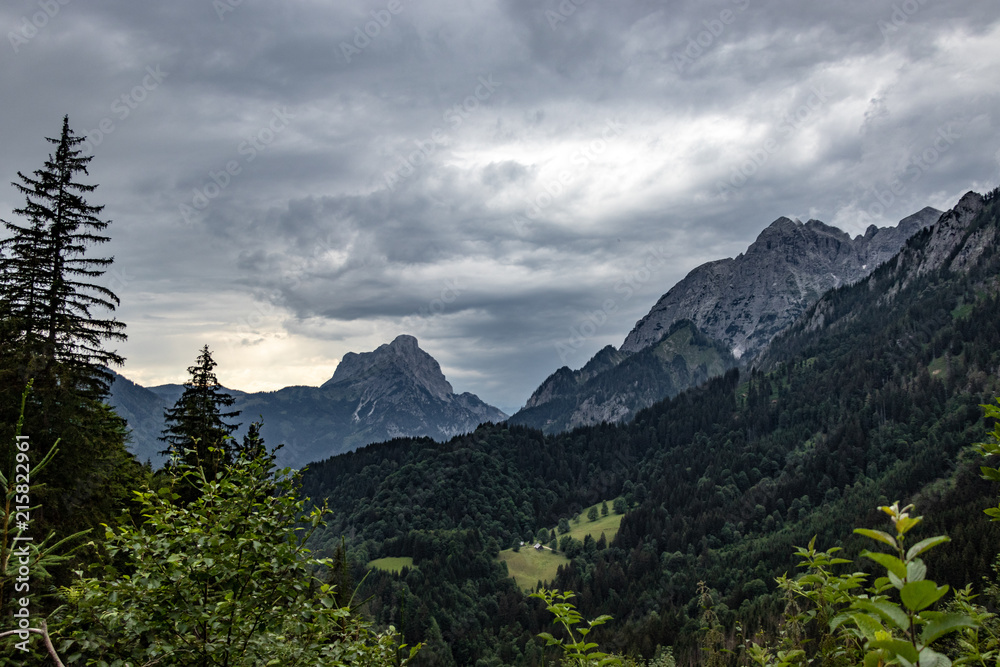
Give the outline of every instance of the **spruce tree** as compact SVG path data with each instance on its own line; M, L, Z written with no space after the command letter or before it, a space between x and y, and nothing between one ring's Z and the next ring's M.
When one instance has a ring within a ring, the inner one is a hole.
M51 465L39 474L40 491L31 498L41 508L32 513L33 528L42 536L51 528L61 535L112 521L140 478L141 469L126 449L126 423L104 403L112 376L107 366L122 364L124 358L104 345L125 339L124 325L110 316L120 301L112 291L95 283L114 259L90 255L91 247L109 241L104 232L111 223L98 217L104 207L90 205L85 198L98 186L81 182L92 156L85 156L79 146L84 140L73 133L65 116L59 138L46 138L56 148L40 168L29 175L19 172L14 188L26 198L13 221L1 220L4 238L0 239L0 452L11 440L18 397L32 380L23 430L36 443L60 441L59 450Z
M203 468L212 480L222 465L228 465L232 461L234 449L230 435L239 427L224 421L239 415L239 411L223 411L234 404L235 399L223 391L214 372L217 363L213 360L209 347L205 344L196 360L195 365L187 368L190 378L184 385L184 391L173 407L164 411L166 426L162 440L169 444L163 453L177 457L190 466Z
M18 171L19 182L11 183L26 199L25 206L14 211L24 222L1 221L10 236L0 241L0 288L3 292L5 319L21 353L15 367L22 383L35 376L38 391L61 386L91 399L103 399L113 379L107 367L125 362L117 352L104 349L105 342L125 340L124 325L113 318L99 317L94 311L114 311L120 300L109 288L94 283L114 260L110 257L89 257L88 247L111 240L103 233L111 223L97 217L105 207L89 205L84 197L98 186L80 183L77 176L88 174L87 166L94 156L85 156L78 147L84 140L71 130L66 116L59 139L47 138L57 149L31 177Z

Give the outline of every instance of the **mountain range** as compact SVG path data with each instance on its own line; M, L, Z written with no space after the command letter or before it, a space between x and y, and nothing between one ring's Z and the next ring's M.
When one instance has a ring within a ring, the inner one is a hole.
M626 421L642 409L737 367L752 366L774 337L786 329L830 290L856 283L899 252L908 240L940 219L942 212L928 206L891 227L871 227L855 237L815 219L805 223L782 216L765 228L743 254L701 265L666 292L634 327L618 349L608 345L577 371L563 366L544 381L509 422L553 433L591 424ZM262 436L270 445L283 444L278 462L294 467L375 442L402 437L429 437L439 441L474 429L481 422L507 420L506 414L468 393L456 395L435 360L421 349L413 336L403 335L370 353L346 353L331 379L319 387L292 386L273 392L249 393L231 390L243 422L238 438L250 421L263 420ZM183 385L163 385L146 389L119 376L112 388L111 403L131 424L134 452L143 460L161 461L162 410L174 403L183 391Z
M700 664L706 656L706 620L719 630L718 650L779 627L789 591L776 583L842 547L845 577L867 566L858 554L873 543L852 529L893 529L880 509L895 502L912 508L913 543L947 533L949 542L921 565L935 582L955 588L992 582L1000 528L982 510L997 503L997 483L980 478L982 459L969 445L987 440L994 423L982 411L1000 392L1000 191L983 196L971 192L866 277L827 291L770 342L749 368L741 366L637 412L632 419L549 434L509 423L487 425L443 443L404 439L373 445L311 465L303 478L303 494L331 506L329 525L311 543L319 553L344 549L361 564L406 563L398 573L371 568L361 589L381 624L400 618L398 601L406 594L408 640L424 641L439 665L538 665L542 659L527 649L550 620L510 577L528 540L560 539L519 571L544 588L575 592L572 601L583 618L612 617L594 642L650 660L670 646L678 664ZM591 507L620 500L625 509L616 534L578 540L556 527ZM608 347L578 373L585 386L652 351L648 347L629 355ZM686 319L666 328L665 339L707 355L709 349L730 350ZM573 372L558 372L544 404L557 402L574 384Z
M408 335L402 335L369 353L346 353L331 379L319 387L294 386L271 392L248 393L234 390L225 390L236 399L233 409L241 411L242 426L234 435L239 439L252 421L263 420L261 435L269 446L284 445L278 452L278 465L299 468L307 463L368 444L405 436L442 440L473 430L481 423L503 421L508 416L470 393L455 394L436 360L419 347L417 339ZM132 432L132 450L140 460L162 461L163 443L157 439L163 431L163 409L173 405L183 392L183 385L173 384L144 388L118 375L112 386L109 402L128 422Z
M852 238L845 232L814 219L805 223L782 216L766 227L742 255L701 264L661 297L646 316L637 322L618 350L608 346L577 372L564 366L547 378L510 421L552 433L583 425L629 419L639 410L738 365L749 367L775 336L785 329L829 290L861 280L881 264L893 257L913 235L931 225L942 215L941 211L928 207L900 221L896 227L869 227L864 234ZM682 339L690 334L697 343L691 346L678 338L678 325L684 323Z

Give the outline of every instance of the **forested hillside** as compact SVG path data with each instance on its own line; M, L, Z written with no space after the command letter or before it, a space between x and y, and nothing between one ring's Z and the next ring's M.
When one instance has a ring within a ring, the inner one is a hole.
M598 634L609 648L651 656L658 645L675 645L682 659L693 659L699 624L698 581L705 581L726 627L739 620L747 633L772 626L781 607L772 578L793 568L792 549L818 534L818 542L856 548L850 528L878 524L877 504L915 499L928 518L927 534L946 529L953 541L935 557L939 578L953 584L976 583L992 561L998 532L980 512L992 491L960 451L983 436L982 405L1000 390L1000 258L994 251L999 209L996 190L985 198L970 193L943 226L915 237L901 255L855 286L839 289L817 304L791 333L775 342L764 369L724 376L639 413L630 424L587 427L551 437L523 427L487 426L442 445L426 441L396 440L312 465L303 488L314 499L328 499L336 520L316 545L333 550L346 535L349 555L360 564L382 555L413 556L414 568L397 575L377 573L364 584L374 611L403 622L406 638L451 648L428 652L428 664L538 664L531 636L537 629L536 607L510 587L487 557L594 502L623 495L631 508L612 544L586 543L553 584L577 591L583 614L609 613L616 618Z

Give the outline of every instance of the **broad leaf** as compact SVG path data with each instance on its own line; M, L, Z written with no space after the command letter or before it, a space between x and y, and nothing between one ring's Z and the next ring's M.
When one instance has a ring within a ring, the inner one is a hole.
M925 625L921 633L921 639L924 644L929 644L941 637L962 628L971 628L978 627L978 624L969 617L963 614L946 613L939 616Z
M904 517L896 520L896 529L900 534L904 534L922 521L922 517Z
M898 558L889 554L878 552L871 552L866 550L862 552L862 556L870 559L882 565L891 573L902 579L907 577L907 566Z
M920 651L920 663L921 667L951 667L952 663L950 659L943 655L932 650L932 649L926 647Z
M858 528L852 532L866 536L889 545L897 549L897 544L894 537L882 531L868 529Z
M853 621L866 639L873 640L880 633L885 632L883 625L875 618L863 612L855 612L847 615L849 620Z
M874 601L861 599L857 599L852 603L852 607L863 610L881 617L885 621L889 622L897 628L904 631L909 629L910 623L909 618L905 612L896 604L883 600Z
M940 544L950 541L950 538L946 536L936 536L922 540L914 545L907 551L906 558L908 561L928 550Z
M911 582L904 585L900 592L901 598L904 604L909 609L915 611L919 611L926 608L938 600L948 591L948 585L938 587L935 582L928 580L923 581Z
M904 658L911 663L916 663L919 657L916 648L909 642L901 639L893 638L877 640L869 642L869 647L880 648L886 650L897 656Z
M926 578L927 567L922 560L918 558L909 562L906 564L907 580L910 581L920 581Z

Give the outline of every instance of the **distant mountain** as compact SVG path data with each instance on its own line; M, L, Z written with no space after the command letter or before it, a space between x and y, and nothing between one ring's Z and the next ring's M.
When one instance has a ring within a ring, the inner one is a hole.
M155 465L160 463L165 459L159 453L166 444L157 440L162 433L164 424L163 411L168 405L172 405L174 401L167 402L163 397L151 389L143 387L112 371L114 377L108 403L113 406L117 414L126 419L131 433L129 448L140 462L152 461Z
M638 322L622 344L621 351L631 354L655 343L675 321L689 319L710 337L727 345L735 357L752 359L763 350L774 336L788 326L828 290L859 281L881 264L897 254L910 237L937 221L942 212L928 207L889 228L869 227L865 234L852 238L845 232L816 220L803 223L783 217L776 220L762 232L746 252L737 257L710 262L696 268L662 297L645 317Z
M509 421L553 432L582 425L627 419L641 409L723 372L737 363L748 366L775 336L788 327L830 289L858 282L897 253L909 239L938 220L942 212L928 207L889 228L868 227L865 234L851 238L847 233L817 220L802 223L782 216L761 232L744 254L700 265L667 292L633 328L618 351L609 345L577 372L564 366L543 382L520 411ZM675 341L678 323L687 323L681 328L696 344ZM641 381L635 374L643 368Z
M415 337L403 335L369 353L347 353L330 379L320 387L294 386L271 392L249 393L227 390L234 396L242 425L235 437L240 437L252 421L263 419L262 437L269 446L284 445L278 454L278 464L295 467L369 444L400 437L430 437L439 441L473 430L481 423L503 421L508 416L470 393L455 394L436 360L420 348ZM166 385L145 389L119 376L112 387L110 402L128 422L133 431L133 450L142 461L150 457L156 464L163 459L155 453L164 447L157 439L163 428L162 409L173 404L183 390L182 385Z
M608 345L579 371L562 368L548 378L531 397L524 408L510 419L509 423L532 426L548 433L556 433L580 426L606 422L627 421L640 409L667 397L671 397L689 387L698 385L737 365L737 361L725 346L705 336L687 319L674 323L658 343L629 356Z

